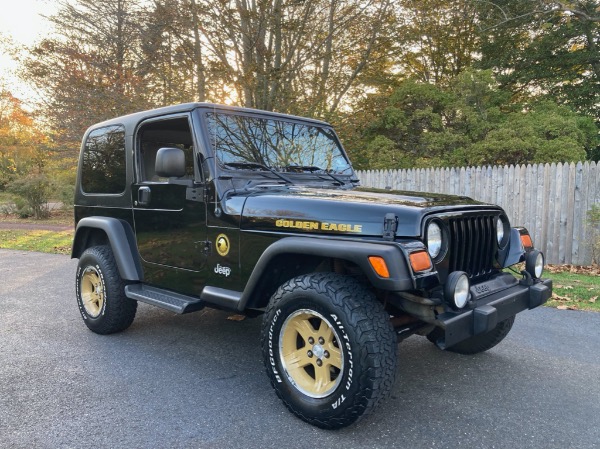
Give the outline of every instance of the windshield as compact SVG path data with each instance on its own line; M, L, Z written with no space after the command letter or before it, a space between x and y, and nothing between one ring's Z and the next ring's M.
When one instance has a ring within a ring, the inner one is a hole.
M224 166L243 168L244 164L258 164L281 171L302 171L303 166L309 172L316 170L322 170L336 174L352 174L351 166L344 155L332 130L318 126L293 122L221 113L207 113L207 124L213 149L220 164Z

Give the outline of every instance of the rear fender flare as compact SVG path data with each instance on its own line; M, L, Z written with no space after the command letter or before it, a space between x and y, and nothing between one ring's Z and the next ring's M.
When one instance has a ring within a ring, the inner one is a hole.
M121 278L130 281L143 281L143 272L141 262L139 257L134 233L130 225L125 221L114 218L106 217L87 217L80 220L77 225L74 237L71 258L79 258L89 245L89 240L90 230L95 229L101 230L106 234L118 267Z

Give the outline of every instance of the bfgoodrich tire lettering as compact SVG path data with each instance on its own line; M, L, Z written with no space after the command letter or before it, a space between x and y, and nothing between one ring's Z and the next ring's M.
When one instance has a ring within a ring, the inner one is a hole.
M76 277L76 293L79 310L87 327L94 332L100 334L108 334L122 331L130 326L135 316L137 308L137 302L126 297L124 293L125 282L121 278L111 248L106 245L90 247L84 252L79 260Z
M292 279L281 286L273 296L264 317L262 335L263 357L267 373L277 394L291 411L300 418L316 426L331 429L350 425L375 408L388 394L394 382L396 366L396 335L390 323L388 315L372 293L354 279L331 273L317 273Z

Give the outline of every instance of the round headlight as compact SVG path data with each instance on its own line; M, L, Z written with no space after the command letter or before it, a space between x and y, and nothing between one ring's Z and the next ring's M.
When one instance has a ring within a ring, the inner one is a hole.
M525 269L532 277L537 278L541 278L543 273L544 265L544 257L542 252L535 250L528 252L526 259L526 264Z
M463 274L459 279L457 283L454 295L454 302L457 308L463 308L466 304L468 299L469 289L469 284L468 277Z
M428 252L431 258L434 259L440 254L442 247L442 231L439 225L435 222L431 222L427 228L427 244Z
M447 299L451 301L451 305L458 309L464 308L468 302L469 296L469 289L470 287L468 277L466 273L459 271L450 273L448 277L445 288L445 295Z
M497 239L498 246L499 245L501 245L503 241L504 237L504 223L503 221L499 216L496 223Z

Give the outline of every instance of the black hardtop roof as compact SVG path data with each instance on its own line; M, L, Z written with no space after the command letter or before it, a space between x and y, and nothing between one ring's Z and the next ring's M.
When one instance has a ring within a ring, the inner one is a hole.
M249 113L265 115L276 118L299 120L322 126L331 126L329 123L309 118L256 109L208 103L193 102L195 103L186 103L168 106L134 113L118 117L94 124L87 129L86 134L93 129L107 126L120 124L130 129L136 126L142 120L158 116L188 112L198 108L211 109L222 111Z

